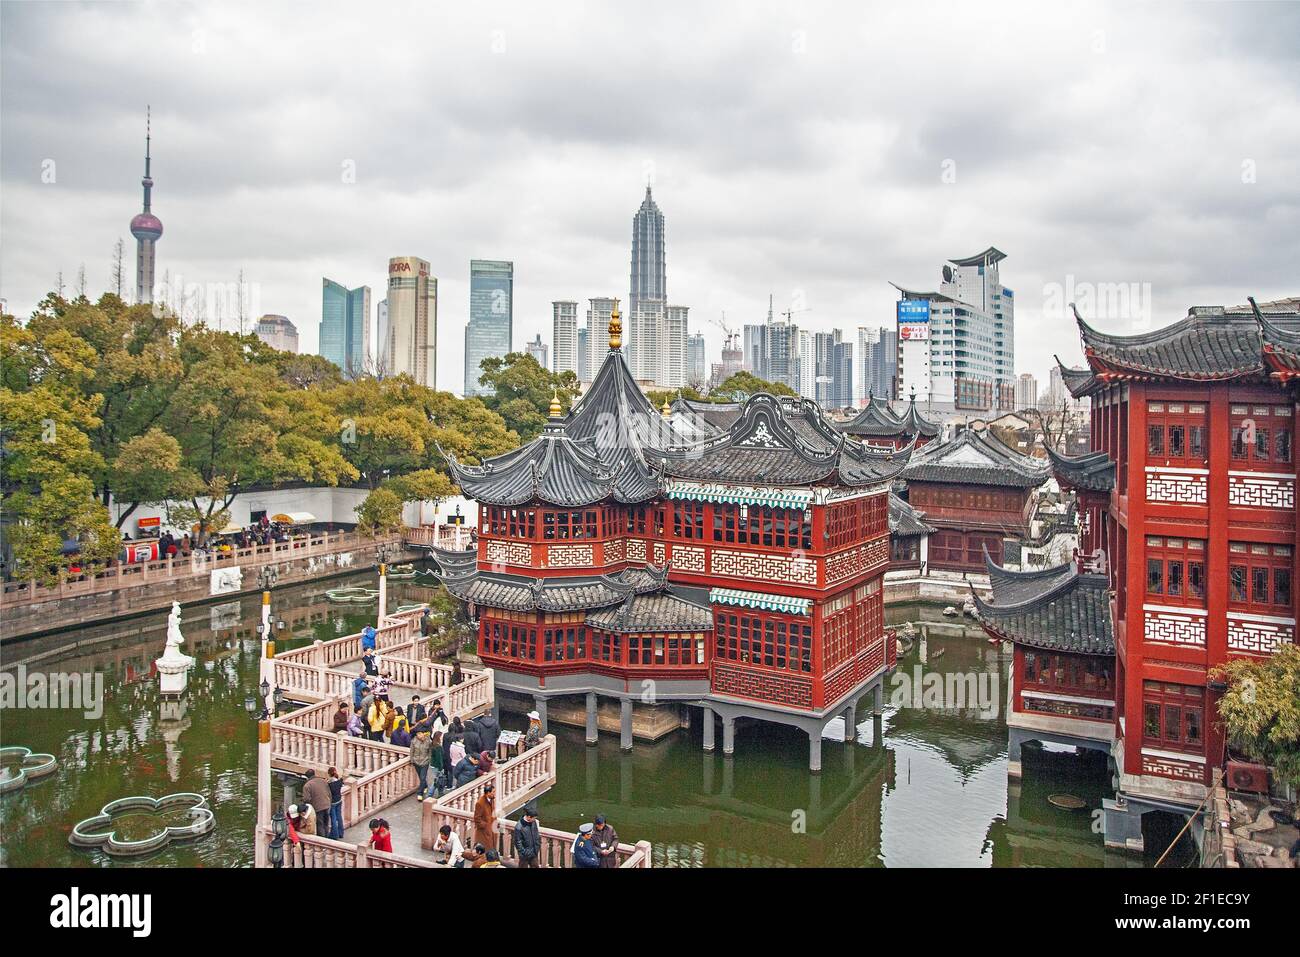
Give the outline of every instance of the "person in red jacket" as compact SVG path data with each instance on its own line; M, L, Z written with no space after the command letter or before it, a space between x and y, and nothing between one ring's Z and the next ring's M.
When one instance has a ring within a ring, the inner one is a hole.
M371 836L368 843L370 847L376 850L392 853L391 833L388 823L385 819L377 818L369 822Z

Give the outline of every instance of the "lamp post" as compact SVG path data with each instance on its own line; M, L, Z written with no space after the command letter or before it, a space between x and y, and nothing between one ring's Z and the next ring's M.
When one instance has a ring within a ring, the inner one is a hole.
M379 576L378 609L376 628L382 627L386 612L387 592L386 580L387 562L391 554L389 543L381 543L376 548Z
M284 857L283 844L288 831L288 827L283 808L277 808L270 823L272 838L267 853L268 861L273 868L282 868Z
M262 588L261 620L259 630L261 653L259 657L259 686L262 708L258 709L256 700L250 694L244 702L250 716L258 720L258 769L256 822L259 831L273 821L270 812L271 734L271 710L267 700L271 690L271 680L273 676L275 648L271 630L271 614L270 607L271 589L278 579L278 574L274 566L263 566L259 573L259 583ZM255 839L255 866L266 866L267 860L260 832ZM276 686L276 707L282 694Z

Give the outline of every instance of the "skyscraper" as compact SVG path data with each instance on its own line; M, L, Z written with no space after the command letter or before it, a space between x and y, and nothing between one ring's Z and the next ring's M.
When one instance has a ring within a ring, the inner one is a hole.
M702 333L696 333L688 336L687 341L687 361L686 384L694 388L701 389L706 387L709 375L706 354L706 342Z
M376 355L376 364L381 374L388 375L391 366L390 345L390 332L388 318L388 299L383 299L376 306L377 324Z
M155 251L156 243L163 233L163 223L151 212L151 194L153 183L151 176L151 118L147 110L145 171L141 182L143 189L143 211L131 219L130 230L137 241L137 270L136 303L152 303L155 278Z
M585 383L591 381L591 371L588 341L588 330L585 326L577 329L577 366L575 370L580 382Z
M630 294L625 314L632 317L640 313L646 300L653 300L666 305L665 226L664 217L652 198L651 187L647 185L644 199L633 219L630 283Z
M555 372L573 371L581 377L579 370L580 363L579 338L577 320L577 301L553 301L553 355Z
M526 352L531 355L541 368L549 370L550 366L549 347L542 339L538 333L533 341L526 343Z
M299 348L299 335L295 325L286 316L268 314L262 316L257 322L254 330L256 335L270 347L284 352L297 353Z
M657 382L668 388L682 388L688 384L689 306L669 305L666 310L659 343L660 354L662 358Z
M430 263L416 257L394 257L389 260L387 308L387 375L408 375L418 384L436 389L437 297L437 279L431 276Z
M870 397L892 399L903 397L896 394L895 383L897 368L898 333L895 329L858 327L858 346L855 362L856 371L854 397L857 405L864 405Z
M1016 410L1033 409L1038 408L1038 385L1036 377L1029 373L1023 373L1018 377L1016 389Z
M998 264L1006 255L992 247L973 256L954 259L944 266L938 292L924 292L898 286L897 329L899 340L898 392L900 396L914 392L927 403L974 411L1008 410L1015 404L1014 347L1014 293L1000 284Z
M470 260L470 318L465 329L464 396L483 395L487 390L479 383L482 359L495 356L503 357L511 351L513 338L513 262L507 261Z
M318 354L336 364L348 378L365 373L369 360L371 289L365 286L350 290L341 284L327 278L322 279L322 310L319 328Z
M586 316L587 376L580 376L586 382L599 370L608 350L609 337L607 331L616 300L609 297L596 297L590 299Z

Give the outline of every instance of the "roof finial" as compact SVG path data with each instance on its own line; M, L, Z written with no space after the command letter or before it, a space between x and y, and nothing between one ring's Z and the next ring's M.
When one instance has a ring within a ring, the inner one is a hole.
M621 330L622 326L618 307L619 301L616 297L615 299L608 326L609 342L609 347L611 351L620 349L621 345Z
M662 406L660 410L662 416L666 418L671 414L671 407L667 393L666 392Z
M549 408L549 418L556 419L562 415L562 409L560 401L558 397L558 387L553 386L553 393Z

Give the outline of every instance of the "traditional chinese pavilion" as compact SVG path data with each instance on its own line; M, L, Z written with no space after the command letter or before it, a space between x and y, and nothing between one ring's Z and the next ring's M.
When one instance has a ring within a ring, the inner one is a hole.
M1061 369L1072 395L1091 398L1091 453L1078 457L1049 456L1060 484L1078 492L1082 530L1078 589L1101 577L1110 593L1109 616L1115 639L1112 753L1118 772L1119 798L1105 803L1106 842L1118 846L1141 847L1141 814L1158 809L1193 807L1225 764L1225 743L1215 715L1221 687L1208 672L1231 658L1266 655L1296 639L1298 556L1295 433L1300 362L1300 299L1254 307L1196 307L1172 326L1135 336L1103 334L1078 317L1087 369ZM1010 624L996 585L994 597L979 612L989 631L1017 642L1017 695L1036 691L1025 663L1033 642ZM1021 580L1017 596L1022 606L1051 606L1066 570ZM1079 720L1107 720L1101 705L1087 704ZM1047 624L1052 640L1067 641L1064 624ZM1041 681L1041 659L1037 657L1033 677ZM1070 698L1096 698L1068 689Z
M989 635L1011 642L1014 650L1007 722L1009 739L1008 772L1015 777L1021 775L1021 745L1029 740L1046 740L1109 753L1114 738L1115 674L1115 642L1110 615L1107 576L1081 572L1075 564L1025 571L1011 571L998 566L986 554L986 568L990 581L990 595L985 598L971 590L978 618Z
M872 396L862 410L850 420L836 423L837 428L871 446L899 450L915 444L918 448L937 438L942 432L941 426L921 415L916 407L916 395L912 393L907 410L900 416L895 414L887 400Z
M1001 557L1005 538L1024 538L1031 530L1035 504L1034 491L1051 476L1048 463L1013 450L987 430L968 427L944 442L932 442L916 452L902 472L910 505L922 511L935 531L928 537L929 568L950 571L984 573L984 552Z
M810 768L819 770L823 727L841 714L853 728L856 703L870 692L879 709L881 680L896 662L892 638L883 629L882 579L890 560L888 505L890 487L911 451L873 450L834 429L812 401L761 394L718 410L680 402L671 418L655 411L635 384L620 349L621 323L616 311L610 323L610 350L591 386L566 416L554 402L544 434L526 446L473 467L448 459L454 481L480 506L477 554L435 553L447 589L468 603L478 626L478 651L500 690L530 696L543 717L549 697L585 695L588 741L594 743L599 696L620 700L622 747L631 748L634 703L701 708L706 750L714 747L715 714L723 720L723 752L732 753L736 719L753 718L800 727L810 738Z

